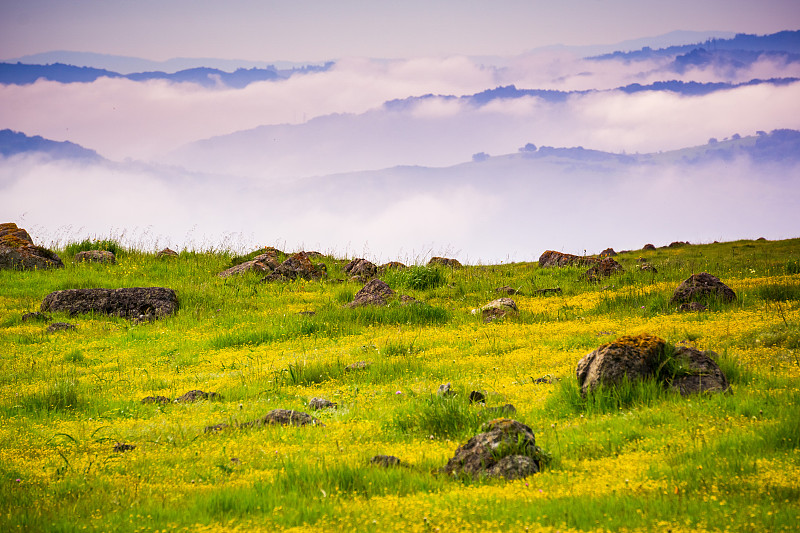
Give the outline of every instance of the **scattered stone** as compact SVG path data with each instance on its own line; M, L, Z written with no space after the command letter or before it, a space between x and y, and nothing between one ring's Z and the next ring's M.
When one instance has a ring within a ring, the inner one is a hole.
M240 424L239 428L250 427L258 427L268 425L290 425L300 427L308 425L326 426L314 417L306 413L299 411L283 409L274 409L262 417L251 422Z
M413 305L416 304L421 304L422 302L411 296L407 295L401 295L400 294L399 299L401 306Z
M580 360L576 370L578 382L583 396L600 385L608 386L618 384L626 377L632 381L652 375L666 347L666 342L656 336L644 335L637 336L623 336L612 342L603 345Z
M370 464L383 467L390 467L399 466L401 463L400 459L394 456L388 455L376 455L370 459Z
M700 312L708 310L707 306L699 302L690 302L688 303L684 303L679 306L678 310L682 312Z
M114 447L113 450L115 452L124 452L133 450L137 446L133 445L119 442L117 442Z
M559 252L551 250L549 250L540 255L538 262L540 268L545 268L571 266L587 266L596 263L598 260L594 258L578 256Z
M531 380L533 384L552 384L560 380L557 378L553 378L553 377L549 375L547 375L542 377Z
M643 246L642 250L656 250L656 248L653 244L649 243Z
M75 289L56 291L51 293L45 297L41 305L41 312L66 312L72 316L83 313L94 312L127 318L136 318L149 317L158 318L173 314L178 308L178 301L176 293L172 289L157 287L148 287L144 288L96 289Z
M180 255L175 251L168 248L164 248L164 249L157 253L157 257L160 258L176 258Z
M50 324L47 330L50 334L51 333L63 331L72 331L76 330L76 326L73 324L62 322L55 322Z
M192 403L200 400L221 401L222 397L219 393L213 392L205 392L201 390L192 390L175 399L175 402L180 403Z
M53 319L48 315L41 312L30 312L22 315L22 322L36 321L39 322L49 322Z
M499 292L504 293L510 296L512 295L521 294L520 291L509 286L503 286L495 289L495 292Z
M373 363L366 361L358 361L346 366L344 370L347 372L358 370L363 370L369 367Z
M309 400L308 405L310 409L318 410L332 408L336 408L337 404L330 401L325 398L319 397L314 397Z
M102 250L90 250L88 251L82 251L75 254L74 258L74 262L78 263L85 262L89 262L106 264L116 264L116 258L113 252Z
M685 246L691 244L687 241L674 241L668 245L669 248L673 248Z
M599 254L600 259L601 258L607 258L614 257L618 255L613 249L614 248L608 248L604 250Z
M548 288L538 289L534 291L534 295L540 296L553 295L558 294L556 295L561 295L563 292L559 286L554 288Z
M516 407L512 404L506 404L502 406L488 407L484 410L488 413L492 413L498 416L506 416L516 414Z
M242 263L229 268L217 275L224 278L234 275L238 275L247 272L268 273L273 271L278 268L279 264L277 257L277 253L268 252L257 256L251 260Z
M344 272L350 275L351 280L359 281L365 283L375 277L378 272L378 267L371 262L365 259L352 259L344 268Z
M616 273L624 271L623 267L615 260L609 257L600 260L587 270L583 275L588 281L593 281L595 282L602 278L608 277Z
M485 393L481 391L472 391L468 398L470 403L485 403L486 399Z
M485 424L482 428L484 432L474 436L456 450L455 454L443 468L444 472L455 475L462 474L473 476L487 475L515 479L523 478L540 471L544 455L541 449L536 445L533 431L527 426L517 421L508 419L497 419Z
M703 302L709 299L716 298L726 303L728 303L736 300L736 295L733 290L722 282L716 276L703 272L704 273L695 274L683 282L676 288L672 297L669 303L676 303Z
M229 424L225 423L214 424L216 425L206 426L204 429L204 433L217 432L222 431L226 429L231 427Z
M442 266L453 268L462 268L462 264L457 260L452 258L436 257L432 257L427 264L427 266L433 266L437 265Z
M170 398L163 396L157 395L159 396L149 396L142 399L141 402L143 404L168 404L172 402Z
M64 266L62 260L53 252L45 248L34 245L30 235L23 229L17 227L15 223L2 223L0 227L0 270L28 270L62 268Z
M671 386L683 395L697 394L707 392L726 392L730 387L728 380L715 361L717 354L712 351L700 351L692 347L682 346L674 348L673 359L679 362L682 371L673 378Z
M287 259L275 268L273 272L261 280L264 281L292 281L301 278L308 281L313 280L318 280L322 277L323 273L320 269L311 262L309 253L303 252L298 252ZM318 257L322 257L320 253Z
M452 391L451 383L447 383L439 386L437 393L438 396L445 397L453 396L457 393L453 390Z
M392 261L384 264L379 267L379 272L384 272L388 270L395 269L404 269L408 267L404 264L396 261Z
M646 272L650 272L654 274L658 272L656 268L651 264L649 263L643 262L638 265L639 270Z
M388 300L396 294L386 283L377 278L370 281L360 290L356 294L353 301L346 305L348 308L352 308L369 305L380 306L388 305Z
M490 322L497 319L506 317L508 315L516 315L519 311L514 300L508 297L501 297L485 305L478 310L473 310L472 313L477 314L479 310L484 322Z

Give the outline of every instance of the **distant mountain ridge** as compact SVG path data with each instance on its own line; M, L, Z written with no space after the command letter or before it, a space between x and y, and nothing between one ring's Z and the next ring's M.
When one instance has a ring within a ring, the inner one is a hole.
M7 157L23 153L42 153L58 159L78 159L99 161L103 159L96 151L85 148L77 144L67 141L60 142L47 139L40 136L27 136L26 134L8 129L0 130L0 155Z
M208 88L223 85L233 88L242 88L257 81L271 81L290 78L292 75L324 71L331 67L332 63L321 66L307 66L285 70L273 68L262 68L240 69L230 72L205 67L182 70L171 74L159 71L134 73L124 75L116 72L88 67L81 67L57 63L48 65L32 65L20 63L0 63L0 84L27 85L42 79L64 83L89 83L103 77L128 79L134 81L163 80L174 82L193 82Z

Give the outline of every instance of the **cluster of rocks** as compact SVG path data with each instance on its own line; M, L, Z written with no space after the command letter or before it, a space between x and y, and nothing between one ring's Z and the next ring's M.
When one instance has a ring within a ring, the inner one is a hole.
M161 287L140 287L138 288L104 289L71 289L52 292L45 297L41 305L40 312L64 312L72 316L91 312L139 320L160 318L175 313L178 308L178 299L174 290Z
M672 347L659 337L650 335L624 336L601 346L581 359L576 368L577 379L583 396L600 386L609 387L618 385L626 379L631 382L652 378L662 381L664 385L677 390L683 395L704 392L718 392L727 390L729 386L727 379L715 361L718 355L711 351L700 351L695 348L684 346Z

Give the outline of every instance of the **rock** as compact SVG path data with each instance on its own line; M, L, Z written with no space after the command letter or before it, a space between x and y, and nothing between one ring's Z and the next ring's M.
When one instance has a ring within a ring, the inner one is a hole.
M505 317L508 315L516 315L519 311L514 300L508 297L501 297L487 304L480 308L480 312L485 322L490 322L496 319ZM473 310L473 314L477 314L477 310Z
M552 384L560 380L557 378L553 378L553 377L549 375L547 375L542 377L531 380L533 384Z
M408 267L404 264L396 261L392 261L384 264L379 267L379 272L384 272L388 270L395 269L404 269Z
M484 432L474 436L456 450L455 454L443 468L444 473L455 474L499 476L509 479L516 479L538 472L542 466L543 451L535 444L535 435L529 427L517 421L508 419L497 419L485 424L482 428ZM521 456L530 460L507 458Z
M308 254L305 252L298 252L287 259L276 268L272 273L265 277L262 281L292 281L301 278L308 281L313 280L319 280L322 276L322 271L312 264Z
M637 336L623 336L612 342L603 345L580 360L576 368L577 379L583 395L594 389L599 385L609 386L618 384L626 377L631 381L653 375L666 347L666 342L656 336L644 335Z
M439 386L437 393L438 396L445 397L453 396L457 393L453 390L452 391L451 383L447 383Z
M39 322L48 322L52 321L52 318L46 314L41 312L30 312L22 315L22 322L36 321Z
M163 396L149 396L141 399L141 404L168 404L172 402L170 398Z
M314 397L309 400L308 404L308 408L316 410L332 408L336 408L337 404L330 401L324 398L320 397Z
M48 327L47 331L50 333L62 331L72 331L76 330L76 326L73 324L62 322L54 322Z
M164 249L157 253L157 257L160 258L176 258L180 255L175 251L168 248L164 248Z
M401 306L404 306L418 304L423 303L413 297L406 295L401 295L400 294L399 299Z
M548 288L538 289L534 291L534 295L554 295L556 294L561 295L563 292L559 286L554 288Z
M509 286L503 286L495 289L495 292L498 292L506 294L510 296L513 295L520 294L520 291Z
M642 250L656 250L656 247L652 244L648 243L643 246Z
M651 264L649 263L644 262L638 265L639 270L646 272L650 272L654 274L658 272L656 268Z
M90 250L88 251L82 251L75 254L74 258L74 262L79 263L84 262L88 262L108 264L116 264L116 258L113 252L102 250Z
M668 245L669 248L673 248L685 246L691 244L687 241L674 241Z
M618 255L613 249L614 248L608 248L604 250L599 254L600 259L601 258L609 258Z
M360 290L356 294L353 301L346 305L348 308L352 308L369 305L380 306L388 305L388 300L396 294L387 284L379 279L372 279Z
M358 370L363 370L369 367L373 363L366 361L358 361L346 366L344 370L347 372Z
M485 393L481 391L472 391L468 398L470 403L485 403L486 399Z
M517 410L513 404L506 404L502 406L486 407L485 412L494 414L498 416L506 416L516 414Z
M117 442L114 447L113 450L115 452L124 452L133 450L137 446L133 445L119 442Z
M371 464L383 467L388 467L399 466L401 463L400 459L394 456L388 455L376 455L370 459L370 464Z
M700 312L708 310L707 306L699 302L690 302L688 303L684 303L679 306L678 310L682 312Z
M549 250L540 255L538 262L540 268L545 268L571 266L587 266L596 263L598 260L594 258L577 256L571 254L567 254L551 250Z
M205 392L201 390L192 390L175 399L175 402L180 403L192 403L200 400L221 401L223 396L215 392Z
M41 305L41 312L66 312L73 316L77 314L93 312L133 319L145 317L158 318L173 314L178 308L178 301L176 293L171 289L156 287L144 288L96 289L75 289L56 291L51 293L45 297Z
M351 278L365 283L375 277L378 272L378 267L371 262L365 259L353 259L344 267L344 271L349 274Z
M453 268L462 268L462 264L458 260L450 258L438 257L432 257L427 264L427 266L433 266L437 265L442 266Z
M586 271L583 275L588 281L597 281L602 278L608 277L615 273L624 271L623 267L618 262L612 258L604 258L596 263Z
M246 272L271 272L278 268L279 264L277 258L277 254L268 252L255 257L251 261L247 261L229 268L224 271L219 273L218 276L225 278L233 275L237 275Z
M59 256L45 248L34 245L30 236L24 229L19 228L13 223L2 223L0 227L0 270L30 270L60 268L64 266Z
M671 386L683 395L696 394L706 392L726 392L730 387L728 380L715 361L717 354L712 351L700 351L694 348L684 346L675 348L673 355L673 361L679 365L680 370L672 379Z
M704 273L695 274L683 282L676 288L672 297L669 303L675 303L704 302L710 299L716 298L726 303L728 303L736 300L736 295L733 290L722 282L716 277L710 274L703 272Z
M283 409L274 409L262 417L251 422L240 424L239 427L256 427L268 425L291 425L299 427L310 425L326 426L314 417L306 413L299 411Z

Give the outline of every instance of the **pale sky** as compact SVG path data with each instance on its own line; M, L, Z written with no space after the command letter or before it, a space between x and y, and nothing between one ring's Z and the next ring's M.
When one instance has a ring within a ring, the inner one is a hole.
M0 4L0 60L56 50L104 53L163 60L175 57L205 57L273 61L318 61L352 56L369 57L401 57L454 55L513 55L535 47L558 44L575 45L606 44L667 33L674 30L729 31L762 34L800 27L800 3L796 0L499 0L488 1L462 0L433 1L429 0L380 1L372 0L261 0L135 0L3 0Z

